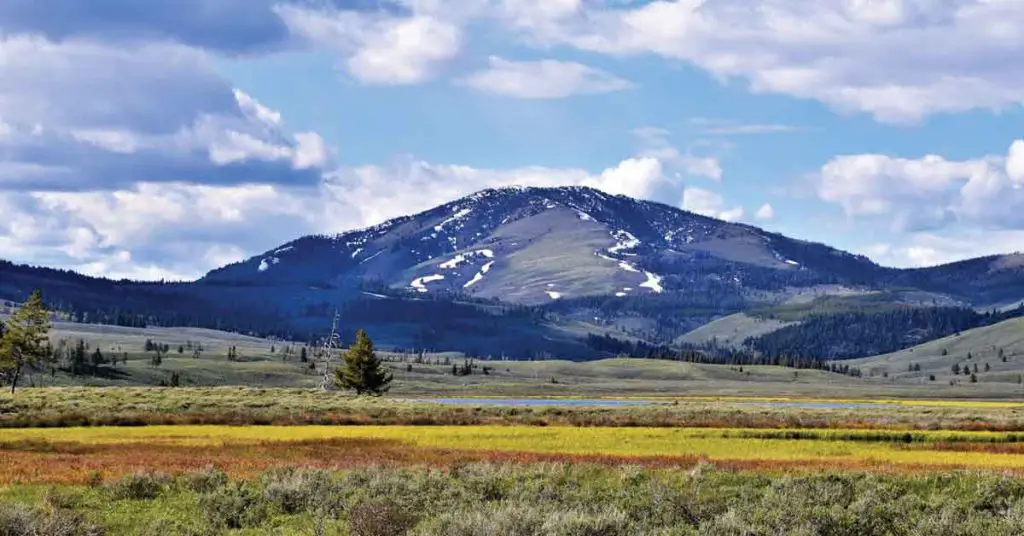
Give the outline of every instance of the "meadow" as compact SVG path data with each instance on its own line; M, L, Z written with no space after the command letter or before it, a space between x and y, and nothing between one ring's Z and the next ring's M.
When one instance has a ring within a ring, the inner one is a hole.
M0 394L0 428L94 426L132 426L162 424L285 425L492 425L801 428L826 428L1024 431L1024 403L1014 401L878 399L874 400L830 399L676 396L618 397L625 400L652 402L644 405L618 407L502 406L479 404L444 405L397 395L381 398L354 397L335 392L327 393L314 389L229 387L210 388L66 387L25 389L12 396L7 392Z
M111 480L94 479L85 487L22 485L0 489L0 533L16 536L40 534L162 536L230 535L460 536L754 536L780 534L846 536L917 535L925 536L1012 535L1024 533L1024 486L1018 478L962 472L939 475L895 475L852 473L820 475L775 475L721 470L706 464L687 470L582 464L546 463L526 465L475 463L446 468L410 468L378 467L336 471L312 469L275 469L240 480L216 469L185 473L175 477L157 473L138 473Z

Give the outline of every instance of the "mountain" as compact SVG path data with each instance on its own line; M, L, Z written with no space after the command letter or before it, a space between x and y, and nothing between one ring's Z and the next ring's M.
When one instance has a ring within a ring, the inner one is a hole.
M609 194L586 187L544 188L512 187L485 190L420 213L333 236L305 236L243 261L214 270L195 282L169 285L95 279L67 272L0 263L0 297L18 299L37 286L65 309L88 321L217 327L302 338L319 334L338 310L346 327L371 329L383 346L465 351L485 355L561 355L574 358L597 357L591 335L676 347L687 344L684 335L716 319L742 312L777 321L795 348L815 348L799 325L824 315L858 312L862 338L895 330L893 309L926 308L938 310L925 316L929 326L962 326L946 318L963 318L966 308L990 310L1024 299L1024 256L1014 255L980 258L933 268L902 270L879 266L866 257L769 232L749 225L720 221L658 203ZM767 336L764 322L745 322L759 332L730 334L731 346L752 335ZM896 344L918 344L922 338L896 338ZM924 337L945 335L941 330L924 331ZM771 341L772 352L787 351Z
M458 294L519 304L538 305L556 300L608 295L622 297L669 293L693 294L696 290L714 288L721 293L743 294L745 290L777 290L787 287L870 279L885 271L867 259L818 244L802 242L745 225L719 221L662 204L607 194L584 186L565 188L507 188L486 190L413 216L395 219L370 228L332 236L304 237L245 261L210 272L199 283L262 286L301 284L335 288L374 282L392 290L429 294Z

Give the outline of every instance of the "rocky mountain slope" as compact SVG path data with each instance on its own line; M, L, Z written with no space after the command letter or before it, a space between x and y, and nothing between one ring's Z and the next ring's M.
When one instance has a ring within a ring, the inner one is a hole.
M416 215L400 218L369 228L333 236L304 237L250 259L209 273L200 283L259 285L303 284L335 287L376 281L397 292L460 294L536 306L554 300L606 295L621 297L655 294L692 292L694 285L769 290L843 280L871 279L881 269L865 257L856 256L821 245L802 242L745 225L723 222L657 203L610 195L590 188L511 188L487 190Z

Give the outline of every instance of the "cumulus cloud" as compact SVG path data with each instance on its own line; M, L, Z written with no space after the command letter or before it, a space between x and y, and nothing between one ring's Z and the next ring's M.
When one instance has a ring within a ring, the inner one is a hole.
M433 13L398 16L388 13L330 9L312 9L284 3L274 8L292 31L314 45L331 50L342 56L348 72L356 79L368 84L389 85L403 85L421 82L431 77L439 66L457 55L461 47L463 38L460 26Z
M773 207L770 204L766 203L759 208L755 214L755 219L762 221L769 221L773 219L775 215Z
M963 161L951 161L936 155L928 155L915 159L901 158L877 154L846 155L835 158L823 166L818 176L817 194L822 200L839 205L849 217L878 217L893 221L897 230L910 231L929 231L943 228L955 223L1007 228L1024 228L1024 191L1015 175L1019 164L1021 141L1012 144L1007 156L992 155Z
M950 263L969 258L1020 252L1024 243L1024 230L984 230L974 229L954 232L932 233L916 233L903 237L897 242L886 242L869 245L858 251L883 265L904 268L918 268Z
M0 78L0 115L4 122L6 135L0 138L0 189L56 190L124 187L141 180L161 182L203 179L207 183L230 184L249 182L316 184L320 172L314 169L327 164L329 156L318 135L308 133L292 137L279 127L280 115L260 105L256 100L233 88L215 72L207 55L196 49L165 43L146 44L129 49L99 42L69 40L54 42L40 37L19 35L0 38L0 59L4 64L4 76Z
M702 215L711 217L727 221L736 221L742 218L744 214L744 210L742 206L738 206L728 209L724 208L725 203L721 195L711 191L699 188L687 187L683 192L681 205L683 209Z
M43 7L37 0L4 0L0 5L0 26L8 33L38 34L57 41L99 37L122 43L170 41L190 46L232 53L256 52L285 46L289 38L288 27L270 10L276 0L150 0L143 2L132 0L101 0L84 2L77 0L48 0Z
M0 225L0 258L73 268L91 274L109 277L186 279L195 277L209 269L262 250L270 243L282 242L313 229L319 214L310 212L307 207L319 198L319 188L297 189L271 185L212 186L189 183L142 183L129 188L107 191L71 192L0 192L0 206L5 216Z
M720 181L724 173L717 156L697 156L688 152L683 153L669 141L670 132L664 129L653 127L641 127L633 130L632 134L638 141L638 149L641 156L659 160L666 169L677 177L683 176L702 177Z
M492 56L489 60L489 68L469 75L459 83L483 92L524 99L557 99L577 95L609 93L631 89L635 87L631 82L615 76L610 73L578 63L552 60L530 61L514 61Z
M721 79L744 78L753 90L818 100L842 111L864 111L883 121L911 122L933 113L956 112L978 108L1000 109L1024 102L1024 66L1014 60L1024 47L1024 3L1009 1L957 0L952 1L910 0L849 1L845 0L764 0L755 9L745 0L657 0L624 7L573 3L564 9L550 11L531 2L522 3L511 21L533 41L547 46L558 44L619 56L650 54L693 63Z

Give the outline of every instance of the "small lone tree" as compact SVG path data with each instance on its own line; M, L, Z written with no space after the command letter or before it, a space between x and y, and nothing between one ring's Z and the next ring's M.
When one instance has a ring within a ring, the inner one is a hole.
M22 306L12 314L6 323L0 343L0 371L10 384L12 396L14 394L21 375L29 368L40 368L49 357L45 344L48 339L48 333L50 328L49 315L42 301L41 292L36 289Z
M334 370L334 381L336 386L343 389L355 390L358 395L367 394L379 396L388 391L394 374L384 367L381 360L375 354L372 341L362 329L356 335L356 341L343 356L344 366Z

